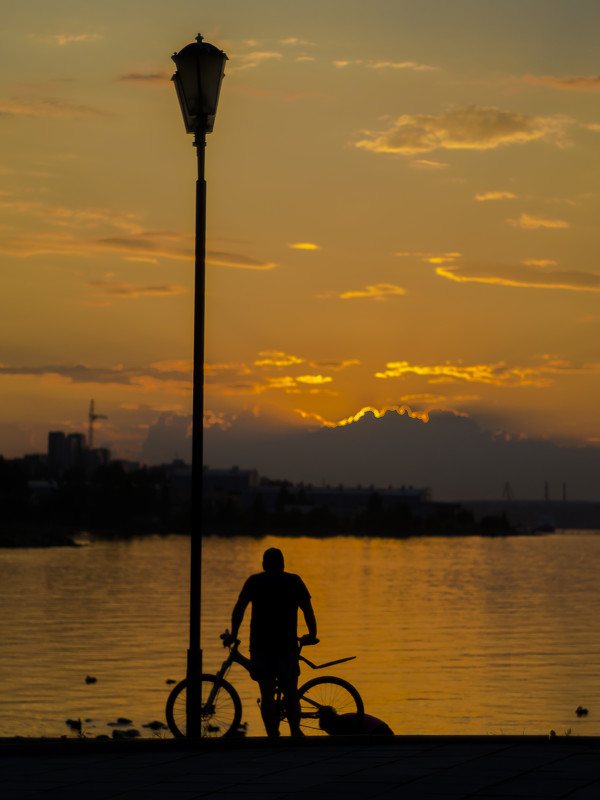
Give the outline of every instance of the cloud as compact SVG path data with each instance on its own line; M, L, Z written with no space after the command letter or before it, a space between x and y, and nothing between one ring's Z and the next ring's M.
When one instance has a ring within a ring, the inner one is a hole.
M125 236L108 236L99 238L87 243L92 251L99 251L106 250L129 254L131 253L163 257L179 260L193 260L193 237L189 234L185 234L179 237L146 231L137 235ZM178 246L177 242L183 242L186 246Z
M31 234L26 236L0 235L0 253L25 258L51 254L85 256L89 254L89 249L82 242L77 240L70 234Z
M318 374L320 375L311 375L297 376L295 380L301 383L309 384L314 385L318 385L332 382L333 378L329 376L325 376Z
M281 390L288 394L315 393L327 392L331 394L337 394L322 388L334 382L334 378L324 372L336 372L359 363L357 360L312 362L308 365L316 371L313 375L302 372L296 375L291 373L295 371L306 370L307 364L306 359L278 350L261 351L258 358L252 364L253 370L240 363L206 365L205 370L207 384L215 395L260 395L271 390ZM240 376L248 377L243 383L237 380Z
M104 116L108 116L107 112L86 105L73 103L63 100L43 98L25 99L18 99L14 98L6 101L0 101L0 115L19 117L44 118L53 118L57 119L68 118L82 118Z
M435 161L427 159L414 159L411 163L412 167L418 168L425 167L423 168L441 169L445 169L449 166L447 163Z
M98 249L105 249L125 253L133 252L179 260L194 260L193 243L193 238L191 234L183 234L160 232L143 232L142 234L125 237L105 237L98 239L93 243ZM241 254L207 249L205 257L207 264L262 271L273 269L278 265L272 262L267 262Z
M73 44L96 42L104 38L100 34L94 33L68 34L60 33L59 34L41 35L32 34L31 37L41 41L52 43L62 46Z
M455 365L448 363L441 365L413 365L406 361L387 362L385 371L375 373L375 377L383 379L402 377L408 374L413 374L427 378L433 383L462 381L495 385L545 385L549 382L540 378L537 370L526 368L509 368L502 362L494 364L482 364L470 366Z
M339 295L339 298L343 299L366 298L381 300L393 295L404 295L407 290L392 284L380 283L373 285L367 285L365 289L345 292Z
M253 381L231 383L224 381L217 386L208 384L208 387L213 389L212 393L220 396L237 395L261 395L274 389L282 391L286 394L319 394L323 393L336 394L321 387L332 382L333 378L326 375L275 375Z
M110 297L131 298L137 298L141 296L170 296L182 294L188 291L185 287L165 284L159 285L134 286L130 284L122 283L117 283L100 280L88 281L88 285L92 287L99 294Z
M209 364L205 366L206 385L210 395L221 398L236 395L257 396L277 390L289 395L326 394L337 396L339 392L331 390L331 386L337 378L335 374L361 363L356 359L336 360L309 360L280 350L261 351L250 366L240 363ZM309 367L313 372L307 373Z
M484 201L506 199L513 199L517 197L514 193L507 191L489 191L487 192L482 192L475 195L475 199L482 202Z
M160 372L168 372L191 373L193 369L193 362L188 360L166 360L168 361L155 362L150 366L154 369L156 369Z
M0 202L0 208L44 218L46 222L75 231L83 231L104 225L124 231L126 235L108 235L91 238L77 236L70 232L17 235L0 230L0 253L22 257L30 257L49 254L88 256L108 251L118 253L128 260L134 259L155 262L159 258L189 261L194 261L194 238L192 234L166 231L144 231L135 215L121 215L105 209L78 209L54 208L43 204L10 200ZM262 271L273 269L278 265L243 254L208 249L206 253L206 264Z
M358 422L367 415L371 415L378 420L383 417L389 412L393 412L401 416L405 414L414 419L418 419L424 422L428 422L428 414L425 412L416 412L406 405L399 406L395 405L378 409L371 406L364 407L356 413L348 417L335 421L329 421L317 413L311 412L306 412L300 409L294 409L295 413L299 414L304 419L309 419L317 421L324 428L339 428L349 426Z
M394 69L395 70L426 71L434 71L438 68L431 66L422 64L412 61L395 62L389 61L368 61L366 62L362 59L342 59L333 61L334 66L338 68L344 68L352 66L360 66L364 64L366 68L376 70Z
M207 263L215 265L234 267L242 269L265 270L270 270L276 268L277 264L273 262L267 262L239 254L235 254L218 251L207 251L206 256Z
M244 70L258 67L262 64L275 61L279 61L283 59L283 54L275 51L255 51L245 54L237 54L231 57L228 72Z
M246 86L242 87L235 87L235 92L251 97L269 97L274 98L288 102L311 99L317 99L324 103L330 103L338 100L333 96L315 92L306 91L302 92L288 88L278 89L269 89Z
M289 376L283 376L281 377L268 377L267 380L268 383L266 387L256 387L259 392L265 390L265 388L280 389L288 391L294 390L297 393L296 385L297 386L295 377Z
M216 426L223 430L225 430L231 426L233 420L222 411L216 412L207 409L204 413L203 427L207 429Z
M507 219L507 222L514 227L519 227L528 230L533 230L543 228L565 229L570 226L567 221L556 219L549 219L524 213L517 219Z
M91 207L74 209L61 206L54 206L36 201L24 201L12 198L0 201L0 209L11 212L20 213L43 218L47 221L60 226L76 229L91 229L100 225L106 224L121 230L134 234L140 233L142 230L138 216L134 214L122 214L108 209Z
M424 403L430 406L435 405L439 407L440 404L448 402L448 398L443 395L427 393L419 393L417 394L403 395L401 399L404 404ZM474 396L468 399L478 399L478 396ZM464 397L460 399L464 399Z
M164 70L158 70L153 72L132 72L123 74L114 79L118 82L127 82L137 84L141 83L151 85L165 85L170 84L172 72Z
M339 371L349 367L358 365L362 362L356 359L348 359L350 360L338 361L323 361L311 362L310 366L317 369L326 369L334 371Z
M448 412L431 412L427 422L407 412L371 410L367 408L348 418L351 422L341 426L335 422L328 426L315 416L305 418L314 424L305 430L290 426L270 431L266 426L258 427L256 419L250 414L239 417L226 431L214 425L205 435L205 452L210 466L223 467L238 464L256 468L260 474L308 483L325 482L331 485L398 486L403 484L431 488L435 501L499 498L508 475L518 498L540 497L545 479L556 489L565 482L576 491L578 499L599 499L597 474L600 469L600 450L596 447L561 447L549 441L495 435L482 429L474 419Z
M287 46L316 46L316 43L311 41L305 40L295 37L290 37L285 39L282 39L280 43Z
M0 377L9 376L26 376L35 377L45 380L54 380L58 378L68 383L81 384L95 384L128 387L146 391L157 389L186 394L191 393L191 372L186 368L160 369L152 365L143 368L111 367L95 367L82 364L47 364L36 366L16 366L0 365Z
M455 261L463 255L459 252L434 253L419 251L413 252L398 252L394 253L395 256L403 258L410 257L417 257L426 262L433 263L450 263Z
M313 251L315 250L319 250L320 246L314 243L306 242L300 242L298 243L294 243L288 244L288 248L289 247L293 249Z
M471 105L463 108L450 109L438 116L421 114L400 116L387 130L375 132L367 131L365 137L353 145L376 153L391 153L409 156L441 149L450 150L458 149L485 150L513 144L521 144L538 140L561 140L565 123L564 119L538 117L515 112L504 111L497 108Z
M575 90L600 90L600 76L568 76L564 77L527 75L520 78L524 82L537 85L544 85L560 89Z
M422 261L433 264L444 264L453 263L459 258L461 254L454 253L444 255L428 256L422 257Z
M556 261L549 259L525 259L522 263L527 266L537 266L542 267L553 266L558 265Z
M236 362L232 362L228 363L204 364L204 371L206 379L214 378L229 374L240 375L244 375L251 374L251 371L245 364Z
M143 462L155 464L171 462L175 459L181 459L189 463L191 459L192 449L192 420L191 416L180 415L172 412L168 412L160 415L148 428L145 440L141 449L141 458Z
M287 367L293 365L305 363L305 359L290 355L287 354L281 351L264 351L259 353L260 359L254 362L254 366L264 366Z
M367 66L372 69L392 69L418 71L434 71L438 68L432 66L421 64L411 61L400 62L379 61L370 63Z
M552 270L530 264L524 264L516 266L482 265L439 267L435 270L437 275L458 282L470 282L527 288L554 289L578 291L600 291L600 274L581 271Z

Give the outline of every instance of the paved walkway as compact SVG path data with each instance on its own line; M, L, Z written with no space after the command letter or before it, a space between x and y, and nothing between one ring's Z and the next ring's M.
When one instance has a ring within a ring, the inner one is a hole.
M600 738L560 737L550 740L539 737L425 737L363 738L355 737L296 740L249 739L195 743L175 740L98 741L90 740L0 740L0 784L3 800L68 800L145 799L194 800L198 798L277 800L351 800L359 798L383 800L485 798L527 798L595 800L600 796Z

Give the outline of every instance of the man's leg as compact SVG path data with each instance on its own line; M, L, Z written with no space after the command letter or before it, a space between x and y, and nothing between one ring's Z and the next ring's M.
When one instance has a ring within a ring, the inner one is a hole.
M282 691L287 717L289 723L291 736L302 736L304 735L300 728L300 704L298 694L298 678L297 677L284 681L280 680L280 687Z
M275 701L275 680L258 680L261 696L261 701L260 710L268 737L275 737L279 736L279 714L277 705Z

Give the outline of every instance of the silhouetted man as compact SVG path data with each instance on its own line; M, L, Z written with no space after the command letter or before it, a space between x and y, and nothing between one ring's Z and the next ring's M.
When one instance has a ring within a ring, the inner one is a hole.
M299 675L297 621L299 607L303 612L308 631L300 640L302 644L316 644L317 625L308 590L299 576L284 571L284 558L280 549L270 548L263 555L263 572L249 577L245 583L232 612L231 633L223 639L226 646L235 641L248 604L252 603L250 634L251 677L259 683L261 698L261 712L268 737L279 736L279 715L275 700L275 685L277 680L282 691L292 737L302 735L300 728L300 709L297 691Z

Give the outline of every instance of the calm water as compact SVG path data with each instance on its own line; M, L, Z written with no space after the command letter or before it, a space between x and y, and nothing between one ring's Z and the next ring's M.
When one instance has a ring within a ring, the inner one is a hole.
M505 734L563 734L600 735L600 590L595 567L600 555L600 534L591 532L566 532L543 537L495 538L438 538L398 541L374 538L290 539L209 539L204 544L203 643L206 672L217 668L224 655L217 635L229 624L231 608L248 573L259 571L262 552L267 546L281 546L289 569L302 575L312 594L322 643L306 653L318 663L353 654L357 660L323 671L349 679L360 690L368 711L387 720L396 733ZM164 705L169 689L165 681L184 677L188 631L188 538L175 536L142 538L127 542L92 541L79 549L0 550L0 639L2 643L0 735L49 736L69 734L65 719L81 717L88 735L110 732L109 722L128 716L141 731L143 723L164 719ZM237 664L229 677L241 694L250 734L261 735L255 686ZM579 704L590 709L589 716L578 718L574 712ZM320 674L305 668L303 679ZM96 684L85 684L87 674L97 678ZM241 634L246 643L247 621Z

